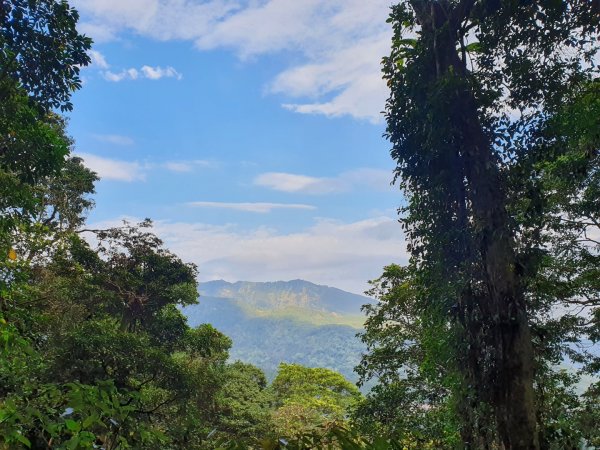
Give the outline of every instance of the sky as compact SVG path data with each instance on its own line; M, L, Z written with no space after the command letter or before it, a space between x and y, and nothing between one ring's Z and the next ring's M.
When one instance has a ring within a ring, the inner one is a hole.
M76 153L101 176L89 222L98 226L114 225L123 219L153 218L156 232L181 259L198 264L200 282L215 279L261 281L304 279L361 294L388 263L406 263L406 249L397 211L403 199L399 188L391 185L394 163L390 158L383 114L388 93L380 71L381 58L389 52L391 31L386 21L391 1L377 0L71 0L80 13L79 30L94 39L90 66L82 70L83 88L74 95L69 131L75 140Z

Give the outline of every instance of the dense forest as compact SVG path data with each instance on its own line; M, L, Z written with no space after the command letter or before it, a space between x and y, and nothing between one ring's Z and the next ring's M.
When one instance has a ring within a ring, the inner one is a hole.
M96 176L76 155L63 113L72 109L71 94L82 87L79 70L89 64L92 40L77 31L78 13L66 0L3 0L0 4L0 430L0 448L71 449L363 448L384 449L583 449L600 447L600 169L600 86L599 71L600 3L594 0L407 0L392 7L388 22L394 33L389 56L383 57L383 75L391 92L384 111L396 178L406 200L399 213L411 258L406 266L390 264L372 285L362 340L367 349L356 369L360 385L375 384L367 395L334 370L282 363L270 384L260 368L228 358L232 340L210 324L189 325L181 309L198 301L197 268L170 252L153 232L151 220L105 229L90 229L85 218L93 206Z

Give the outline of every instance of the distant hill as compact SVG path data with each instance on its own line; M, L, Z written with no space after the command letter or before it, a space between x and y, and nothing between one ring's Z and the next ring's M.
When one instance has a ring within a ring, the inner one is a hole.
M314 284L303 280L268 282L252 282L242 281L231 283L221 280L217 280L200 284L200 297L226 298L237 301L238 305L251 315L263 317L288 318L307 321L318 325L333 324L343 324L361 328L364 321L364 314L360 311L363 304L373 301L367 297L347 292L336 288Z
M318 285L302 280L270 282L242 282L230 283L220 280L200 284L200 304L182 308L192 326L208 322L233 339L231 358L249 362L262 368L269 378L273 377L280 362L293 362L313 367L325 367L338 371L352 381L358 380L353 370L358 363L365 348L356 336L364 322L361 306L374 300L331 287Z

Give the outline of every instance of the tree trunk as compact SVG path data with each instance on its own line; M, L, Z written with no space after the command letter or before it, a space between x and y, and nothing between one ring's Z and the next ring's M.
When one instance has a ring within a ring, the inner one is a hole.
M491 144L487 140L477 119L477 113L472 97L464 91L461 104L462 115L457 118L457 125L465 131L464 147L465 151L465 170L475 226L479 229L478 237L488 296L479 299L479 306L490 325L488 340L492 345L495 352L493 372L488 380L493 388L492 402L495 409L499 436L506 449L539 449L537 437L533 385L533 352L524 296L515 272L515 257L512 236L505 207L506 197L503 191L497 164L493 156Z
M507 200L493 147L480 121L475 97L468 81L468 72L458 53L459 37L456 28L466 17L452 17L447 1L426 1L412 0L411 4L422 28L421 38L432 58L431 77L433 82L452 79L456 89L446 101L454 106L448 112L454 133L453 140L461 157L466 189L464 202L470 206L471 227L474 227L479 261L483 274L482 284L486 287L484 295L474 297L485 324L483 331L486 347L483 351L491 352L491 367L486 368L481 360L473 362L478 367L468 367L470 373L484 372L485 386L478 386L482 390L489 390L489 403L494 408L497 433L502 446L507 450L534 450L539 448L536 425L533 383L533 352L524 296L515 268L514 241L506 208ZM452 12L463 14L462 7Z

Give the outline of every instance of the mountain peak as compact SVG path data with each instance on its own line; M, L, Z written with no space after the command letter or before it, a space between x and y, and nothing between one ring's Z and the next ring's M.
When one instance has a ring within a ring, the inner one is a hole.
M223 280L217 280L200 283L200 296L227 298L235 300L246 306L265 311L272 311L286 309L295 309L310 310L329 313L342 314L361 315L361 309L362 305L373 302L370 298L348 292L332 287L317 284L301 279L285 281L262 282L240 281L231 283Z

